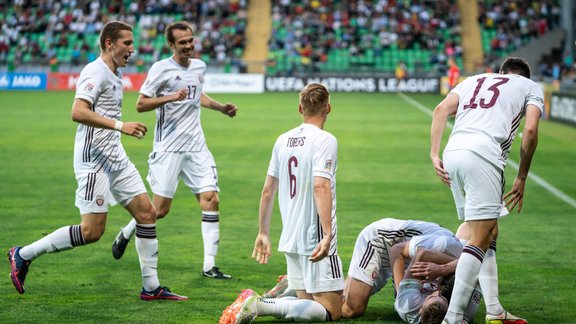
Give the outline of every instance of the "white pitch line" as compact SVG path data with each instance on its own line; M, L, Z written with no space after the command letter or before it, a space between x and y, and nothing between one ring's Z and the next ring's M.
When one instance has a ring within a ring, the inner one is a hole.
M558 198L562 200L570 205L576 209L576 200L569 196L546 181L537 175L532 172L529 172L528 177L535 182ZM411 105L427 115L432 116L433 112L425 106L417 101L402 93L398 93L398 96ZM518 170L519 166L514 160L508 158L507 164L516 170ZM453 128L453 124L451 122L447 122L447 127L451 129Z

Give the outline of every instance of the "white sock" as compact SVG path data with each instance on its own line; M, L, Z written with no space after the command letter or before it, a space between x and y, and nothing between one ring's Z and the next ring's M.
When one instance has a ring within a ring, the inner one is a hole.
M466 245L463 250L458 262L455 274L455 282L448 310L445 319L448 323L461 323L463 318L463 314L466 307L470 300L471 296L478 281L478 277L483 258L485 253L482 249L471 245Z
M208 271L215 266L215 258L217 254L219 245L219 211L202 211L202 233L204 249L204 258L203 271Z
M464 311L464 315L463 316L466 323L472 323L479 308L482 297L482 292L480 286L481 285L477 285L474 290L469 301L469 302Z
M20 249L19 252L20 257L26 260L32 260L46 253L58 252L71 249L76 246L85 245L81 230L80 225L74 225L72 226L66 226L56 230L50 234L35 242Z
M294 320L296 322L325 322L329 318L327 310L319 303L315 301L306 299L300 299L293 297L283 297L285 298L271 299L263 298L257 301L257 312L258 316L274 316L278 318Z
M156 235L156 224L136 224L136 238L135 243L139 258L141 267L143 288L147 291L152 291L160 286L157 274L158 254L158 241Z
M492 315L500 315L504 310L499 301L498 294L499 296L498 285L498 275L496 259L496 241L492 241L491 245L486 254L480 269L479 280L481 286L485 304L486 306L486 313Z
M133 234L135 233L136 221L133 217L132 220L122 228L123 237L129 240L130 240Z

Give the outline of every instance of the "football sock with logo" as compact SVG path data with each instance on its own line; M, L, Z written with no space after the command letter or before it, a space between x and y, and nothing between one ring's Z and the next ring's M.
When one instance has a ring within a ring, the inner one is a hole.
M498 286L498 275L496 259L496 241L493 240L486 254L480 269L479 280L482 290L487 314L496 315L501 314L504 310L500 303L498 295L499 295Z
M464 311L468 304L475 287L478 281L479 272L484 258L484 251L476 246L466 245L463 250L458 262L455 274L455 282L448 310L445 318L448 323L461 323Z
M136 224L136 238L135 243L139 258L141 267L143 288L148 291L151 291L159 287L159 280L157 275L158 253L158 242L156 234L156 224Z
M215 259L218 251L219 243L219 211L202 211L202 232L204 251L204 256L203 271L209 271L215 264Z
M133 219L121 229L124 237L125 238L129 240L130 240L133 234L135 233L136 221L137 220Z
M319 303L313 300L301 299L294 297L282 297L284 298L272 299L263 298L257 301L257 312L258 316L274 316L278 318L289 319L298 322L322 322L327 321L330 317L326 309Z
M26 260L32 260L46 253L58 252L71 249L77 246L86 245L82 234L80 225L64 226L57 230L37 241L20 249L19 253L20 257Z

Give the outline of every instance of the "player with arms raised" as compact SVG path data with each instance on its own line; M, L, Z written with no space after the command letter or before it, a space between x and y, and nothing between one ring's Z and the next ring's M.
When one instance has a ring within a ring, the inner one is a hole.
M530 79L530 68L522 58L509 57L502 63L500 74L486 73L470 77L457 85L435 109L431 129L431 146L430 157L438 177L452 190L459 218L469 223L469 242L463 249L455 274L456 280L445 323L461 323L463 311L477 282L479 281L487 309L486 322L519 324L526 322L505 311L497 301L498 293L496 255L496 242L499 218L506 213L503 202L512 210L517 206L521 212L526 179L537 144L539 119L543 111L543 94L539 85ZM510 148L524 115L526 119L521 144L519 170L511 190L504 196L504 169ZM441 159L440 154L441 139L448 117L456 114L455 124Z

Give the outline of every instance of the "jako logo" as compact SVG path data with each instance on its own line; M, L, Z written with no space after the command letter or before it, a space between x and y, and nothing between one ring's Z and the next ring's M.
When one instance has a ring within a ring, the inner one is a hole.
M42 82L41 78L37 75L15 75L13 79L12 86L15 87L36 87L40 86Z

